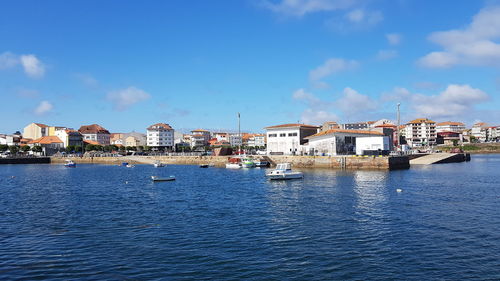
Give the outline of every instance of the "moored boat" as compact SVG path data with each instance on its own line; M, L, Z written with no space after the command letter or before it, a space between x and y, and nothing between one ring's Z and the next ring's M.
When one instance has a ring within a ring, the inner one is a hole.
M174 176L166 177L151 176L151 178L153 181L154 182L170 181L174 181L175 179L175 177Z
M159 160L157 161L152 165L156 168L163 167L164 167L167 165L163 163L162 164Z
M270 165L271 164L267 161L263 160L258 160L254 161L256 167L269 167Z
M229 157L228 162L230 162L225 165L227 169L242 169L241 158L233 157L231 158L230 159Z
M209 164L200 164L199 167L202 168L208 168L209 166Z
M66 167L72 167L72 168L76 167L76 163L71 160L66 160L66 163L63 165Z
M290 163L281 163L277 165L277 166L274 170L267 174L265 175L271 180L279 180L298 179L302 179L303 177L303 173L301 172L296 172L292 171Z
M251 158L243 158L241 162L242 169L243 168L254 168L256 166L254 162Z

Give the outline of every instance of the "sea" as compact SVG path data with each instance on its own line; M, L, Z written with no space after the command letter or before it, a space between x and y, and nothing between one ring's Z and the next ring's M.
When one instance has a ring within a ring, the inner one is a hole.
M347 171L324 169L303 169L303 180L270 181L265 178L266 169L231 170L213 167L202 169L197 166L169 165L163 168L155 168L151 165L136 165L133 169L115 165L81 164L74 168L66 168L60 164L0 165L0 280L500 280L500 155L472 155L472 162L418 166L396 171ZM151 176L172 176L176 176L176 181L152 183Z

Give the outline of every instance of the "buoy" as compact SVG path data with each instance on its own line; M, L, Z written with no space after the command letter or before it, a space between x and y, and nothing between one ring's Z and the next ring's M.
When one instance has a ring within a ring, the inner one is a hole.
M15 176L11 176L12 179L16 177Z
M125 181L125 184L128 184L128 181Z
M401 192L404 190L398 188L397 190L396 188L396 192L400 193Z

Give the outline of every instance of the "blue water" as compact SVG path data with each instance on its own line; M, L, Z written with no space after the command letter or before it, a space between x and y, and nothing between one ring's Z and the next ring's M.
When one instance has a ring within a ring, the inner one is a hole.
M268 182L264 177L265 170L228 170L220 168L201 169L196 166L169 166L158 170L148 165L139 165L134 168L102 165L80 165L75 169L54 165L0 165L0 280L312 280L500 280L500 155L473 156L472 162L426 166L400 171L359 171L305 170L305 179L285 182ZM176 182L151 183L150 175L177 176Z

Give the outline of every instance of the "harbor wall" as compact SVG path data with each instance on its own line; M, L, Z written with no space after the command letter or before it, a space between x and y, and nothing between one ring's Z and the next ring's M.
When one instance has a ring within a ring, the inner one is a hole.
M47 164L51 163L51 158L49 157L29 157L23 158L25 157L21 158L0 158L0 164Z
M385 170L408 169L410 165L408 157L404 156L396 157L376 157L336 156L332 157L328 156L280 156L274 155L270 156L258 157L270 162L274 165L278 163L290 163L297 168L319 168L342 169L370 169ZM143 156L137 157L136 155L133 159L125 157L52 157L52 163L63 163L66 159L70 159L77 163L114 164L119 164L123 162L127 162L132 164L151 163L158 160L166 164L197 165L202 164L211 164L221 167L225 165L228 161L229 156Z

